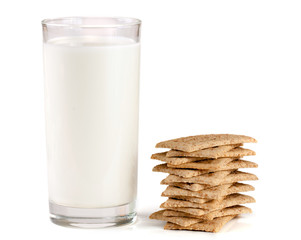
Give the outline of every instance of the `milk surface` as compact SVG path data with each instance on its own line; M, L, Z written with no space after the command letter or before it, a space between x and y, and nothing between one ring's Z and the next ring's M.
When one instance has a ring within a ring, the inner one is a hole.
M98 208L118 206L129 203L136 199L137 173L138 104L139 84L139 67L140 45L130 39L118 37L112 38L98 38L92 37L64 38L57 38L44 44L45 98L47 146L48 163L49 193L50 201L63 206L87 208Z

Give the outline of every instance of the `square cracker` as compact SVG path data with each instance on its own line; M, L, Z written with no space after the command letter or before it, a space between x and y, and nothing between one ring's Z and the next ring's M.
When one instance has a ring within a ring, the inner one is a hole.
M177 166L172 165L172 167L169 167L168 164L162 164L156 165L153 169L154 172L161 172L179 176L181 177L188 178L201 175L204 174L215 171L228 170L232 170L240 168L256 168L258 165L255 163L243 160L234 160L225 165L216 168L206 169L193 169L193 166L198 167L200 166L196 163L189 169L185 169L182 165L180 168L175 167ZM192 164L191 162L190 165L192 165Z
M208 191L210 189L218 189L217 186L212 186L203 184L185 183L174 183L169 185L169 186L176 187L182 189L189 190L195 192L199 192L204 190ZM228 186L230 187L225 192L229 194L237 192L241 192L254 191L254 187L250 185L236 182L234 183L226 184L224 185Z
M216 199L199 198L195 197L175 196L169 197L169 199L179 200L183 200L182 202L178 201L176 205L184 207L184 206L188 207L195 206L200 206L205 209L215 209L232 206L234 205L241 204L251 203L256 202L254 198L247 195L236 193L235 193L228 195L220 197L222 198ZM189 202L198 204L200 205L194 205L187 202Z
M168 167L177 168L183 168L202 169L216 169L226 165L228 163L234 160L236 158L220 158L216 159L207 159L199 161L193 161L181 164L176 164L176 165L168 163L167 164Z
M218 158L220 159L210 160L206 160L197 162L183 163L185 164L175 165L167 164L167 167L171 168L184 169L190 169L191 171L194 169L200 170L204 170L207 169L212 171L210 172L216 171L227 170L243 168L257 168L258 164L249 161L238 159L234 159L236 160L229 161L229 158ZM219 161L219 163L216 162Z
M169 210L163 210L162 213L164 217L183 217L204 220L212 220L217 217L221 217L231 215L245 214L252 213L252 210L249 208L244 206L238 205L234 205L236 206L233 206L225 208L218 210L213 211L207 214L200 216L196 216L186 213L177 211ZM168 220L168 218L165 218L165 220L182 226L184 226L179 223L177 223L173 221ZM188 226L187 223L186 226Z
M215 153L205 152L205 150L201 150L193 152L185 152L172 150L166 153L166 156L171 157L169 156L176 157L174 156L181 157L195 157L210 158L229 157L238 157L255 155L257 154L253 151L252 150L240 147L236 147L238 148L229 148L229 151L219 152L221 153ZM228 146L220 146L220 148L223 147L230 147Z
M233 145L228 145L220 146L204 149L203 149L196 151L190 153L176 150L171 150L167 152L166 156L169 157L178 157L189 156L189 154L193 154L198 156L196 157L213 158L217 158L221 156L227 152L233 149L242 145L243 144L235 144Z
M233 184L226 184L213 187L198 191L193 191L176 187L170 186L167 187L165 191L163 191L162 196L167 197L181 196L192 197L204 198L213 199L219 199L224 196L235 193L242 192L253 191L254 187L250 185L246 184L239 183L235 183Z
M165 202L161 204L160 208L165 208L165 209L177 211L187 213L196 216L203 216L203 215L213 211L237 205L249 203L254 203L255 199L252 197L247 195L236 193L225 196L224 197L224 198L217 200L211 200L215 202L212 205L212 201L208 201L204 203L198 204L200 203L194 203L187 201L173 199L169 199Z
M203 220L197 219L199 218L195 218L189 217L191 218L185 217L181 217L175 216L177 217L170 216L172 217L166 216L168 217L164 216L164 211L166 210L160 210L150 215L149 219L154 219L159 220L173 222L171 223L177 224L181 226L188 226L199 222Z
M167 164L159 164L161 165L156 165L152 170L152 171L157 172L162 172L171 174L183 177L191 177L198 176L202 174L209 173L210 171L205 169L199 170L184 169L172 168L168 167Z
M165 226L164 227L165 230L193 230L197 231L214 232L219 232L224 225L232 219L238 215L229 215L231 216L227 216L216 218L212 220L208 220L198 223L193 224L189 226L184 227L173 223L167 222Z
M153 159L163 161L170 164L177 165L190 162L203 160L207 158L203 158L185 157L168 157L166 156L167 152L160 152L162 153L158 153L152 154L151 159Z
M170 183L169 186L174 187L181 188L179 189L184 189L192 191L199 191L207 189L214 187L213 186L205 184L201 184L187 183L180 183L174 182L176 183Z
M198 150L217 146L234 144L247 143L256 143L257 141L253 138L246 136L242 135L226 134L210 134L206 135L199 135L179 138L161 142L157 144L156 145L157 148L167 148L189 152L197 151Z
M214 186L242 181L247 181L258 180L257 176L253 174L240 171L231 171L226 170L224 171L220 171L211 173L203 174L199 176L189 178L185 178L170 174L166 178L161 181L161 184L165 184L169 185L171 183L178 182L189 183L193 183L206 184Z

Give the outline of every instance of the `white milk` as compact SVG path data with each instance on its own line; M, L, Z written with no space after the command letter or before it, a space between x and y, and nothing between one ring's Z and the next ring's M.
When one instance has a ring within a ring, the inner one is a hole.
M139 65L140 45L132 40L125 38L104 38L87 37L83 38L58 38L44 44L45 95L47 148L48 162L49 192L50 202L65 206L87 208L97 208L117 206L129 203L136 199L137 171L138 105L139 73Z

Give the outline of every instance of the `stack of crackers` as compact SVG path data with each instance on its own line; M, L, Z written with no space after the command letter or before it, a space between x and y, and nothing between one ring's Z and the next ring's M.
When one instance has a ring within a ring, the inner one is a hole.
M164 209L154 213L149 217L152 219L167 221L164 229L173 230L196 230L210 232L217 232L230 220L240 214L252 213L251 209L241 204L256 202L254 198L240 192L254 191L254 187L240 181L250 181L259 179L253 174L237 170L241 168L256 168L258 165L256 163L240 159L245 156L255 155L254 151L242 147L244 143L256 143L256 139L243 135L221 134L211 134L209 135L200 135L181 138L166 141L158 143L155 147L162 148L168 148L172 149L166 152L153 154L150 158L163 161L164 163L154 167L152 171L159 172L169 173L168 177L162 180L161 184L168 185L162 195L169 198L159 207Z

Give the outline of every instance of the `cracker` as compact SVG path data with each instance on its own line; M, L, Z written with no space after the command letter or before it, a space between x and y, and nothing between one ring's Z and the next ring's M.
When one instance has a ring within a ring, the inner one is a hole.
M204 198L215 199L219 199L223 196L224 196L235 193L241 192L245 192L254 190L254 187L250 185L246 184L239 183L236 183L232 184L226 184L213 187L198 191L193 191L185 189L177 188L179 187L168 186L164 192L163 191L162 196L167 197L183 196L192 197Z
M164 216L164 211L166 210L161 210L152 214L151 214L149 218L152 219L160 220L164 221L168 221L172 223L177 224L181 226L187 226L200 222L201 220L197 218L179 217L168 217Z
M163 212L162 212L164 217L182 217L191 218L195 219L196 218L202 220L212 220L217 217L221 217L231 215L245 214L252 213L252 210L249 208L244 206L238 205L234 205L236 206L233 206L210 212L201 216L197 216L182 212L171 210L163 210ZM167 221L175 223L176 222L170 221L166 218L165 218L166 220ZM183 226L180 224L179 224L179 225Z
M210 199L193 197L177 196L171 197L178 200L182 200L194 203L201 204L202 208L207 209L216 209L220 208L227 207L239 204L251 203L255 202L255 199L247 195L236 193L235 193L228 195L220 197L222 198L216 199ZM184 205L189 206L187 203L181 203ZM179 201L177 204L180 205Z
M227 207L219 210L213 211L207 214L203 215L203 219L209 220L213 220L214 218L226 216L231 215L245 214L249 214L253 212L252 211L250 208L244 206L238 205L234 205L236 206Z
M212 158L217 158L221 156L227 152L237 147L241 146L241 144L237 144L233 145L229 145L219 146L211 148L203 149L193 152L189 153L181 151L175 150L171 150L167 152L166 156L169 157L177 157L190 156L190 154L193 154L197 156L197 157Z
M217 200L216 199L212 205L212 201L208 201L204 203L198 204L200 203L194 203L187 201L171 199L168 199L166 202L162 203L160 207L163 208L170 210L178 211L198 216L201 216L210 212L233 206L238 205L249 203L254 203L255 199L253 197L243 194L236 193L225 196L224 197L224 198ZM172 200L174 201L169 201Z
M235 215L229 215L231 216L226 216L213 219L214 220L209 220L198 223L193 224L189 226L184 227L173 223L167 222L165 226L164 227L165 230L192 230L210 232L219 232L222 227L228 222L235 217L237 216Z
M255 155L257 154L253 151L249 149L239 147L235 148L231 148L228 146L220 146L220 148L224 147L224 148L228 147L229 151L226 151L218 153L210 153L208 150L208 153L204 153L205 150L201 150L193 152L184 152L172 150L166 153L166 156L194 157L210 158L229 157L239 157Z
M253 174L239 171L234 171L224 170L226 171L221 171L210 173L205 174L198 176L189 178L185 178L174 175L169 175L164 179L161 182L161 184L168 184L176 182L193 183L206 184L214 186L224 184L232 183L241 181L245 181L258 180L257 176Z
M154 172L162 172L171 174L179 176L188 178L191 177L198 176L202 174L208 173L211 171L207 170L199 170L183 169L171 168L166 165L168 164L159 164L161 165L156 165L153 169Z
M170 186L177 187L182 189L191 190L189 191L199 192L199 191L212 189L213 187L209 185L200 184L188 183L175 183L168 185ZM254 187L250 185L241 183L234 182L236 183L229 184L225 184L226 186L230 186L229 187L227 190L227 194L229 194L237 192L242 192L253 191L254 189ZM231 191L233 192L230 192Z
M203 201L205 201L201 204L194 203L187 201L181 200L170 198L168 198L165 202L160 205L160 208L166 208L166 209L170 208L187 207L196 208L200 208L204 203L209 202L212 200L210 199L203 198ZM220 200L219 203L220 205Z
M167 148L189 152L197 151L197 150L209 148L217 146L234 144L247 143L253 143L257 142L255 139L247 136L242 135L226 134L210 134L206 135L201 135L185 137L170 140L161 142L157 144L156 145L157 148Z
M230 187L227 185L220 185L218 186L206 189L199 191L192 191L176 187L168 186L164 192L163 190L162 196L166 197L175 196L186 196L204 198L214 199L218 199L222 196L228 195L226 190Z
M153 159L163 161L170 164L177 165L189 162L198 161L206 159L207 158L195 158L191 157L187 158L183 157L168 157L166 156L167 152L160 152L162 153L158 153L152 154L151 159Z
M186 169L189 168L190 170L195 169L199 170L203 170L207 169L213 171L229 170L233 169L244 168L257 168L258 166L256 163L244 160L238 159L236 159L231 161L229 160L233 158L222 158L218 159L212 160L207 160L198 162L184 163L185 164L175 165L167 164L167 167L172 168L182 169ZM223 161L223 163L221 163L217 164L217 161Z
M177 182L169 184L169 186L177 187L179 188L188 190L193 191L199 191L204 190L209 188L213 188L212 187L211 185L203 184L186 183L178 183Z
M191 215L200 216L201 216L208 213L213 210L198 208L182 207L170 207L165 209L170 210L178 211L191 214Z
M230 162L234 160L234 158L219 158L217 159L213 159L207 160L209 159L198 161L192 161L187 163L179 164L176 165L167 163L167 166L173 168L182 168L201 169L216 169L220 168Z
M230 162L226 165L220 168L221 169L215 169L218 170L226 170L231 169L248 168L257 168L258 166L258 164L253 162L239 159L235 159L237 160L234 160Z
M220 203L220 200L222 200L224 196L218 199L199 198L197 197L180 196L179 196L170 196L169 198L180 200L183 200L188 201L194 203L203 204L201 203L206 203L206 205L210 204L215 206L215 205Z

